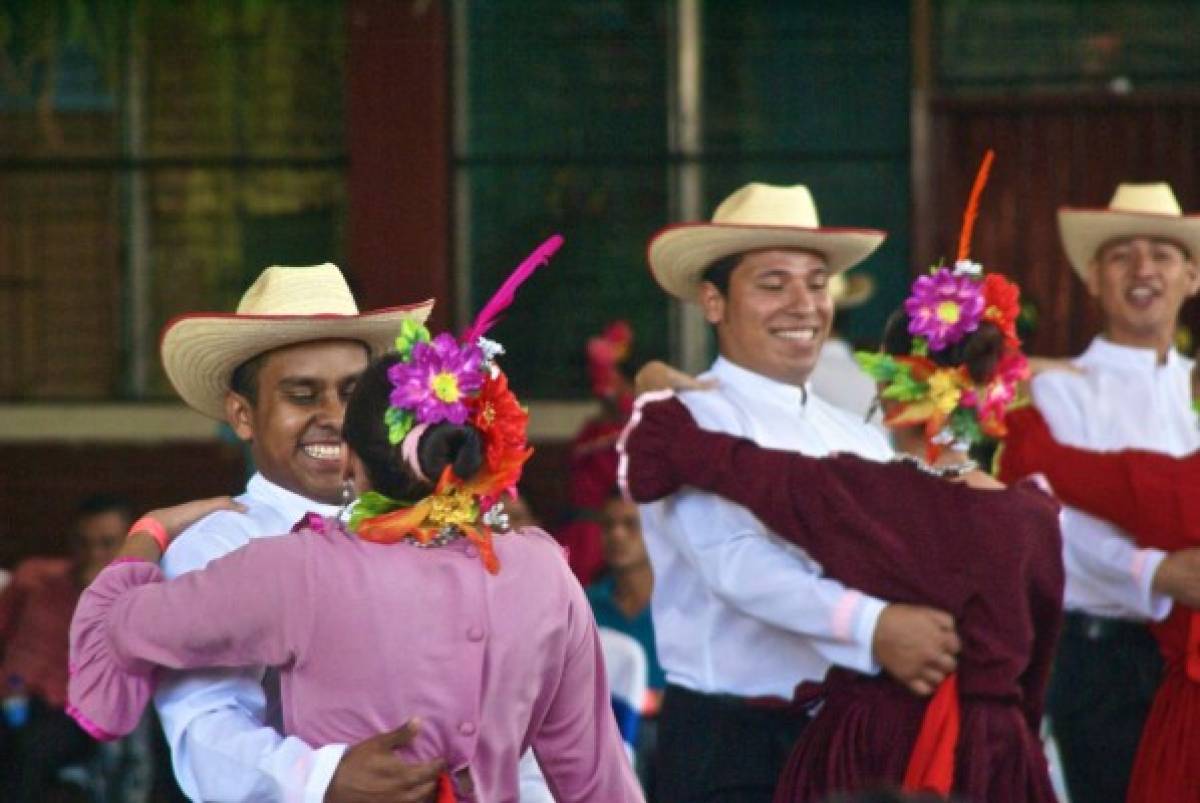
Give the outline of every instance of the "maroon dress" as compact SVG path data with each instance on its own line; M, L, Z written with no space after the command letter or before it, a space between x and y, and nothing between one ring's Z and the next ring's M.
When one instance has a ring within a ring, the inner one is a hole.
M638 502L662 498L687 485L714 492L750 509L780 536L804 548L833 577L847 585L891 602L930 605L953 615L962 644L958 672L960 727L955 757L953 792L978 803L1054 803L1039 733L1046 684L1062 619L1063 571L1057 502L1029 481L1001 490L980 490L928 474L916 465L902 462L879 463L847 455L818 458L760 448L748 440L699 430L684 406L675 399L643 406L638 424L626 438L625 482ZM869 676L834 667L824 680L824 704L796 745L776 791L776 802L820 801L830 793L901 784L928 703L884 675Z

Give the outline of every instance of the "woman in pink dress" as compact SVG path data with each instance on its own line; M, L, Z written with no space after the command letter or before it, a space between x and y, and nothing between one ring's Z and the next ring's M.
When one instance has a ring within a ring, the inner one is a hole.
M98 737L117 736L134 727L153 692L157 667L271 666L280 668L284 731L312 744L351 743L419 718L420 729L401 755L412 761L444 761L438 800L516 801L519 757L531 745L557 799L603 803L642 800L613 717L596 629L586 598L551 536L533 528L493 536L496 488L514 484L529 450L525 446L525 417L487 350L472 341L459 345L444 334L431 342L427 332L404 330L400 352L371 363L347 407L344 433L361 496L349 529L337 520L311 516L289 536L262 538L198 571L164 583L153 523L136 526L121 560L106 568L85 593L72 625L70 698L74 715Z

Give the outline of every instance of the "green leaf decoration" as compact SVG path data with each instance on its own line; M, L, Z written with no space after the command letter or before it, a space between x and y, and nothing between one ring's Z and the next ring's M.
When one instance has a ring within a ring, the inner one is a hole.
M897 372L899 365L891 355L880 352L859 351L854 354L854 358L865 373L878 381L890 382Z
M928 383L914 379L909 371L905 370L897 373L892 382L882 391L881 397L903 402L916 401L928 397L930 390Z
M352 531L356 531L363 520L394 511L407 506L406 504L374 491L368 491L360 496L356 502L351 512L349 527Z
M388 441L393 445L398 445L414 426L414 417L411 411L395 407L389 407L384 416L384 421L388 428Z
M395 341L395 350L405 362L410 359L412 350L415 345L422 342L426 343L430 342L431 338L429 331L423 324L411 319L404 319L401 323L400 331Z
M956 438L973 444L984 440L985 436L979 424L974 408L960 406L951 413L948 423Z
M909 365L899 362L891 355L885 353L860 351L855 353L854 357L864 372L880 383L886 385L880 395L884 398L905 402L921 399L929 394L928 384L914 379Z
M928 342L925 338L919 337L913 338L911 352L912 356L927 357L929 352L928 346Z

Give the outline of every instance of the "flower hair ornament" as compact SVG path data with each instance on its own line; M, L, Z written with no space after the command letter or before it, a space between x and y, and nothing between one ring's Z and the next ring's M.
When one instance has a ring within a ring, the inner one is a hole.
M589 338L587 345L588 371L593 394L603 400L613 402L623 414L628 414L632 407L632 394L629 381L621 374L620 366L628 360L632 350L633 332L629 322L622 320L617 320L608 324L600 335Z
M883 421L890 427L924 426L927 459L933 463L948 444L963 448L987 438L1002 438L1006 433L1003 416L1015 398L1019 384L1030 375L1017 333L1016 322L1020 311L1019 288L999 273L984 274L982 266L969 258L970 243L980 198L995 154L988 150L977 174L965 209L956 260L952 268L940 263L915 280L904 304L912 346L909 355L859 352L854 356L864 371L882 385L879 397L895 402ZM972 377L965 364L946 366L932 358L963 341L984 323L993 324L1003 336L1002 352L986 377Z
M526 440L528 414L509 387L507 377L495 362L503 347L483 336L514 299L517 288L561 247L562 237L556 234L536 249L507 279L458 340L446 332L433 337L424 325L404 319L394 345L400 360L387 371L392 388L385 419L390 444L398 446L405 462L419 478L436 483L434 491L420 500L396 500L374 491L361 495L351 512L349 528L365 540L383 544L406 540L421 546L438 546L460 536L474 543L488 572L496 574L500 567L492 545L493 530L507 530L507 520L499 500L504 492L514 493L526 462L533 452ZM422 477L415 446L428 426L444 422L475 427L482 440L483 465L471 479L458 478L449 465L437 479Z

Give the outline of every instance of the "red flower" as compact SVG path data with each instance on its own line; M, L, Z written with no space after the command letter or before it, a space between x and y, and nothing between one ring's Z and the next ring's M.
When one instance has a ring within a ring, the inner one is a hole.
M485 442L485 461L490 472L495 473L507 465L511 465L509 458L515 453L520 454L525 451L528 414L520 405L508 386L507 377L503 372L497 372L495 376L488 376L479 394L471 401L471 422L483 435Z
M984 280L983 292L985 304L983 319L991 322L1001 329L1009 343L1015 346L1019 345L1016 329L1016 321L1020 311L1019 298L1019 287L999 273L988 273Z

